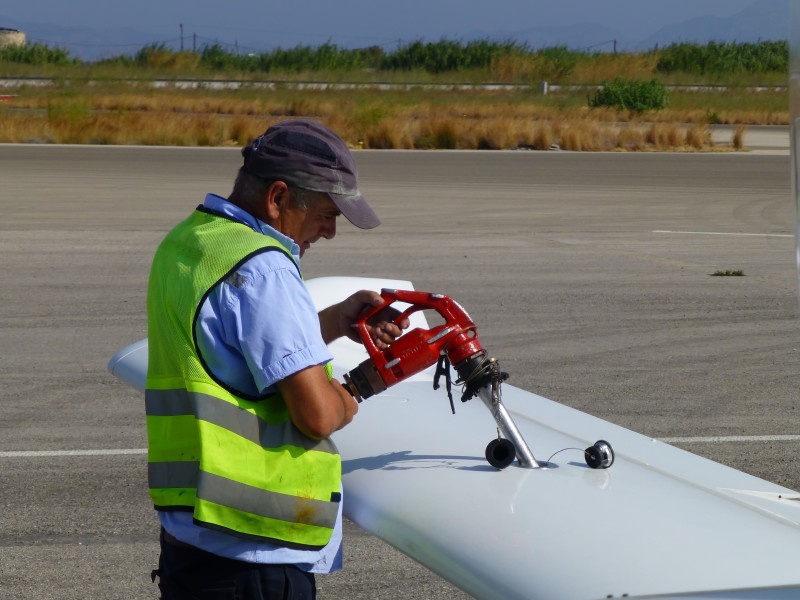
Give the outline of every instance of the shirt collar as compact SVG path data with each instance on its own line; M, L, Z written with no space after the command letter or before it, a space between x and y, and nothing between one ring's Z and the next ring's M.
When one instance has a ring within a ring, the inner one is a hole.
M296 260L300 261L300 248L292 239L249 213L240 207L219 196L208 193L204 201L203 206L208 209L233 219L250 227L256 231L273 238L286 248L289 249Z

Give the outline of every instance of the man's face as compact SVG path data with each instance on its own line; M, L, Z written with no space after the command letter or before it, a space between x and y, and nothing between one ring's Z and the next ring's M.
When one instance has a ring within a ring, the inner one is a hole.
M312 244L321 238L330 239L334 238L336 233L336 219L341 213L331 199L325 193L313 193L314 196L307 209L297 208L294 202L290 202L282 211L281 222L281 231L295 241L300 248L300 256L302 257Z

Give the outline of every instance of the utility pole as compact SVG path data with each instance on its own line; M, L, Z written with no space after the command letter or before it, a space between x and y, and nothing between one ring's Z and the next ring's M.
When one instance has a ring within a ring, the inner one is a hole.
M179 24L180 30L180 51L183 52L184 48L184 47L183 24Z
M196 33L193 33L193 52L196 53Z

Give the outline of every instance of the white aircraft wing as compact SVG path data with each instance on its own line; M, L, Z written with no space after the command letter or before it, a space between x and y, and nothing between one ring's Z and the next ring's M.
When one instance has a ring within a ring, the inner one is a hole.
M516 463L501 472L489 465L483 455L487 443L498 435L494 419L479 399L460 403L460 390L453 388L457 414L452 415L444 388L432 389L433 368L364 401L353 423L333 436L343 458L346 516L476 598L487 599L715 598L776 600L800 597L800 497L798 493L684 451L504 383L501 397L537 461L547 467L527 470ZM331 277L306 282L319 309L338 301L359 289L413 289L409 281ZM143 390L148 350L145 339L120 351L108 365L112 373ZM339 379L368 356L361 346L346 339L331 344L335 374ZM602 438L614 448L615 460L609 469L589 469L582 451ZM422 313L414 313L412 326L427 327Z

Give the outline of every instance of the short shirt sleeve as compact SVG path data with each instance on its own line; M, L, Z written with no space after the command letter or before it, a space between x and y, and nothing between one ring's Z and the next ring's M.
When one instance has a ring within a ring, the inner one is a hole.
M198 351L214 377L229 387L247 396L263 396L274 392L277 382L310 366L323 365L333 359L322 338L316 309L293 261L280 250L268 250L253 257L213 288L201 308L195 326Z

